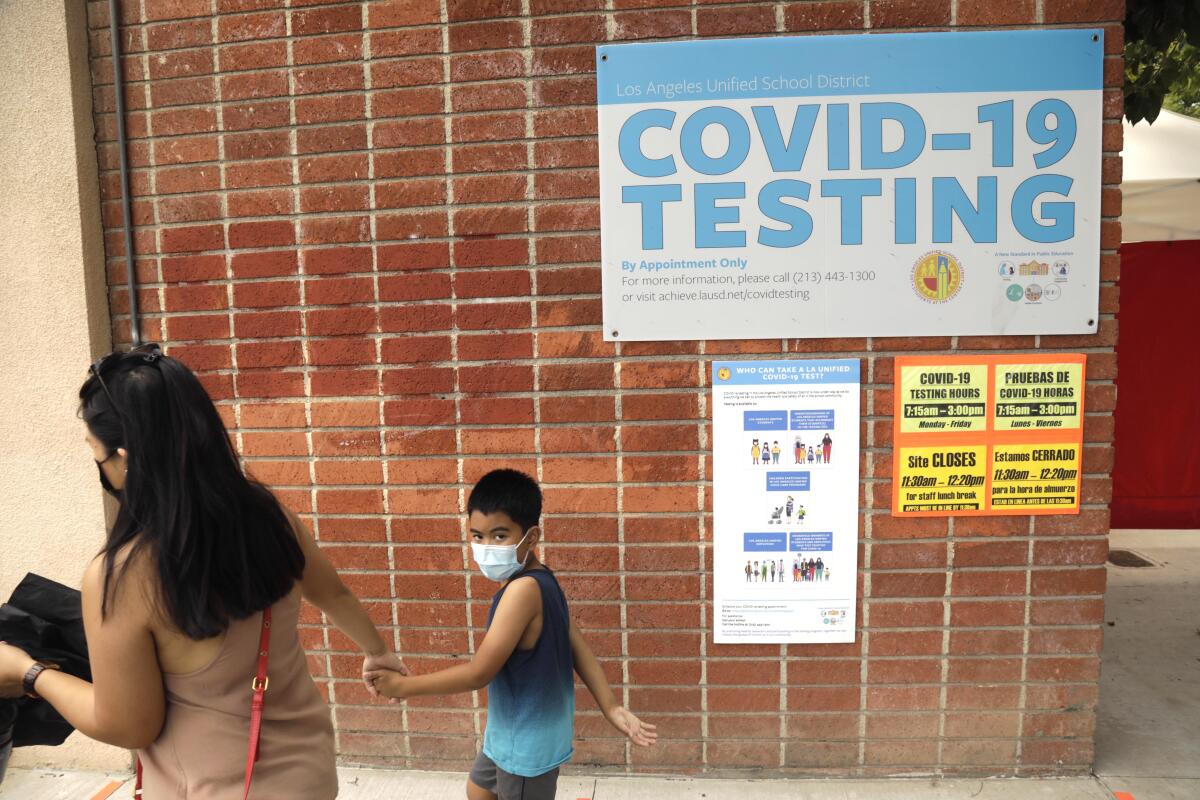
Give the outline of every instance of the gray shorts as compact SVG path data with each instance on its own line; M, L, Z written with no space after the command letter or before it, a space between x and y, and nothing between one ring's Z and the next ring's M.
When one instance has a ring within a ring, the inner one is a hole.
M487 756L482 751L478 754L468 778L476 785L498 796L498 800L554 800L559 769L557 767L536 777L524 777L509 773L500 768Z

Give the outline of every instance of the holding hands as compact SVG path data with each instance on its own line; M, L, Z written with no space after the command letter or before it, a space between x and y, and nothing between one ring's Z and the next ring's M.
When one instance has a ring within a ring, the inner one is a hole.
M362 669L362 676L367 689L372 697L384 696L377 685L380 676L392 676L399 677L409 675L409 670L397 654L389 652L378 654L368 654L364 659ZM388 698L396 695L387 694Z
M364 673L364 678L373 696L390 698L394 700L403 700L411 696L412 680L408 675L407 671L402 672L389 669L379 669Z

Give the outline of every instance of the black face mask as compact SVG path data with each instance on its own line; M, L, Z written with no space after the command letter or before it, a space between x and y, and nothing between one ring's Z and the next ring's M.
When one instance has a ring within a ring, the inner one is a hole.
M99 475L99 480L102 487L105 491L113 497L119 500L121 495L120 490L113 486L103 469L103 465L108 459L103 462L97 460L96 464Z

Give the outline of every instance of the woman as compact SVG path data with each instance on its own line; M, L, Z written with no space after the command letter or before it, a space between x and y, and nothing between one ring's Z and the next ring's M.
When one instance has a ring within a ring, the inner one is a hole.
M129 353L113 353L96 362L80 392L81 413L101 484L121 503L114 526L83 577L82 601L93 683L42 667L18 648L0 644L0 696L15 697L27 690L46 699L78 730L94 739L139 751L146 799L229 800L242 797L251 745L251 704L257 687L265 689L258 753L252 776L255 796L330 799L337 795L333 733L328 709L309 674L297 630L301 596L312 603L368 654L363 671L386 663L404 669L295 515L284 509L267 489L244 475L219 415L197 378L183 365L149 344ZM266 681L258 681L258 669L265 660Z

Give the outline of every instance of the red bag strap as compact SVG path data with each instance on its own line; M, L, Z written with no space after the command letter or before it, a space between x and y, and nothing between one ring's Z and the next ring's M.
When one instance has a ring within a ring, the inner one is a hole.
M253 693L251 708L249 739L244 788L244 800L248 798L253 775L254 766L259 756L259 743L261 731L265 692L269 689L268 660L271 619L271 608L264 609L260 638L256 676L252 683Z
M252 682L253 694L251 704L250 724L243 800L248 800L255 765L259 755L259 745L265 701L265 694L269 687L268 665L271 619L271 609L267 608L262 613L262 623L258 651L256 674ZM142 782L143 768L139 757L136 766L136 776L134 794L135 800L143 800Z

